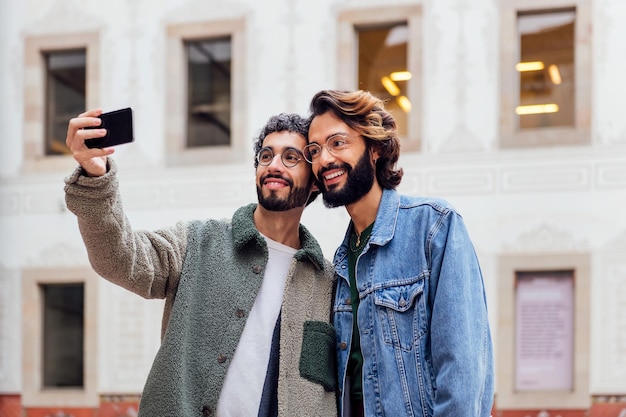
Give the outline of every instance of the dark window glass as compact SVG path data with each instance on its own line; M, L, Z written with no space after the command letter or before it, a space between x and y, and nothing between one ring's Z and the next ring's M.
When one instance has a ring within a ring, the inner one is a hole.
M411 107L410 97L407 96L407 86L412 75L408 70L407 55L408 47L408 27L406 23L394 23L381 26L371 26L357 27L358 43L358 88L369 92L378 97L387 101L387 108L394 116L401 136L407 136L407 117Z
M520 85L519 105L516 109L520 129L537 128L560 126L575 126L575 58L575 8L518 13L518 25L520 58L516 68L519 73Z
M84 288L83 284L52 284L42 285L43 303L43 386L49 388L83 387L84 383Z
M86 110L86 50L48 52L44 53L46 64L46 110L45 149L46 155L60 155L70 153L65 144L68 120Z
M188 68L188 79L187 94L188 100L187 123L187 147L217 146L230 145L231 123L231 42L230 38L221 38L208 40L186 41L185 45Z

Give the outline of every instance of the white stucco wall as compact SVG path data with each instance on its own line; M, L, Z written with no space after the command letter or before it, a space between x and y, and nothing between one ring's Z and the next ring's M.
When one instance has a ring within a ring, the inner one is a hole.
M22 172L23 100L23 36L98 28L101 35L101 106L107 110L130 105L135 108L136 143L117 149L121 188L128 216L136 228L154 228L185 219L229 217L236 207L256 199L251 147L247 164L169 168L165 167L165 30L166 24L243 15L246 19L246 138L251 138L270 115L284 111L306 112L309 100L317 90L335 87L337 34L334 17L340 9L381 5L381 1L333 1L243 0L236 2L193 0L78 1L0 0L0 286L0 393L21 392L21 319L21 296L20 271L24 268L87 265L87 259L73 215L63 208L63 178L74 164L52 172ZM461 212L472 235L487 282L492 327L497 338L498 295L496 290L498 256L505 252L535 253L581 250L592 255L592 322L591 393L626 393L626 320L623 312L626 305L626 214L626 116L626 82L623 75L626 62L626 3L620 0L593 0L592 142L591 146L499 151L499 17L497 0L426 0L385 2L386 5L423 4L423 143L421 152L403 154L399 164L406 170L400 192L445 197ZM160 301L144 301L103 281L99 288L98 353L98 392L139 392L158 344L161 308ZM305 211L303 222L316 235L329 259L343 234L349 218L343 209L327 210L318 200Z

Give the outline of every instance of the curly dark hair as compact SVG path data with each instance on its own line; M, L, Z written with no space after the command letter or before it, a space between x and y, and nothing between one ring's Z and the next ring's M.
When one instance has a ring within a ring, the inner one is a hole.
M384 101L363 90L350 91L346 90L322 90L315 95L311 101L310 108L309 125L313 118L331 111L337 117L364 138L367 148L376 150L379 155L376 165L376 178L382 188L387 189L394 189L400 184L403 174L403 170L396 167L400 151L400 141L398 135L396 123L393 117L385 108Z
M286 131L301 134L308 142L309 119L295 113L281 113L277 115L271 116L266 123L260 130L253 143L254 159L254 164L255 170L258 166L258 162L256 156L263 146L263 143L266 137L272 133ZM311 193L306 205L308 205L314 201L321 192L318 191ZM310 185L314 182L314 178L311 174ZM305 160L301 162L310 165Z

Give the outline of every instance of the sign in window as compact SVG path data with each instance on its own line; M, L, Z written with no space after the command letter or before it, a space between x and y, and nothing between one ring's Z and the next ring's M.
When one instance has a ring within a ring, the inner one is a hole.
M573 271L547 272L517 272L516 277L516 322L515 391L560 390L573 391L574 302L574 284Z

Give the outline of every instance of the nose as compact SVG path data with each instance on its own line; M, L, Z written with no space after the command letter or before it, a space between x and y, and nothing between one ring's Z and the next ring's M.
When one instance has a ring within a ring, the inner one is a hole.
M273 170L282 170L283 167L284 169L284 166L282 162L282 154L278 154L273 156L271 163L268 165L268 169Z
M321 165L324 166L328 165L329 162L334 161L335 157L331 154L326 145L322 146L321 147L320 154L316 162Z

